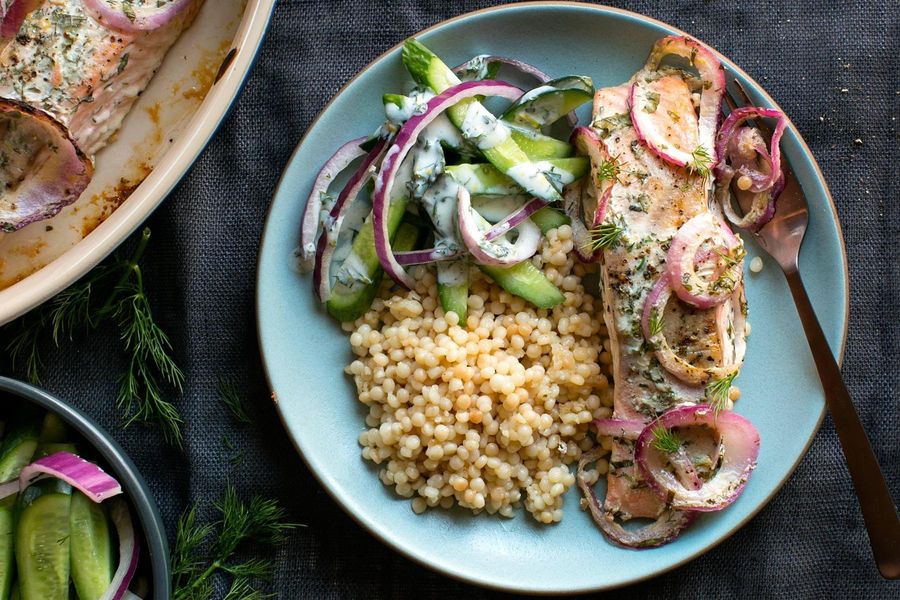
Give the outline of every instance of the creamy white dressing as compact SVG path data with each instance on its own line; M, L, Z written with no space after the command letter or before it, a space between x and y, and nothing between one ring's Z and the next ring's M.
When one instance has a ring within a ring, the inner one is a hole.
M442 175L431 185L423 195L420 202L432 221L435 229L435 238L436 246L442 243L447 244L451 242L458 246L457 215L457 203L458 185L452 178Z
M526 191L540 198L548 199L557 197L558 193L549 180L538 165L532 162L525 162L514 166L507 170L506 174L517 183Z
M468 263L464 260L452 260L450 261L442 261L437 263L437 280L439 284L447 286L458 286L467 283L468 279Z
M461 125L462 136L474 142L479 149L484 150L496 147L506 141L510 135L509 129L493 115L479 102L472 102Z
M472 207L483 217L488 221L492 223L496 223L504 219L511 214L522 207L527 201L527 197L518 195L511 195L507 196L472 196Z
M402 96L401 107L392 102L385 103L385 114L389 121L397 125L400 125L415 115L424 113L427 109L427 102L436 95L429 90L414 90L407 96Z

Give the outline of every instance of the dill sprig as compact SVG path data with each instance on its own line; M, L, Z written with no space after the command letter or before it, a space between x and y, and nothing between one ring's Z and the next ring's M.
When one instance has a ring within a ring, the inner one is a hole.
M707 401L713 408L716 413L725 409L729 400L729 392L734 380L739 373L736 371L721 379L712 381L708 383L705 389Z
M652 446L656 449L667 454L671 454L677 452L681 446L681 440L673 431L659 424L651 430L654 437Z
M216 387L218 396L222 402L230 411L233 417L237 422L247 424L251 423L251 419L247 412L243 402L243 397L237 389L232 383L220 378L217 383Z
M652 308L650 312L649 321L649 329L650 337L654 338L663 332L663 315L661 310L657 308Z
M619 164L615 158L607 160L602 158L597 167L597 177L600 182L617 180L619 176L621 168Z
M242 545L251 542L273 545L280 543L290 529L296 528L297 524L285 522L286 514L276 501L255 496L248 502L241 502L234 487L229 485L221 501L214 504L220 518L212 524L197 523L196 507L192 507L183 514L178 523L172 560L174 600L207 600L212 597L215 577L219 575L231 577L231 584L225 599L256 599L269 597L254 587L254 581L268 579L271 574L271 562L256 558L238 561L235 556Z
M127 260L117 256L111 261L95 268L86 276L42 306L8 326L10 333L6 349L14 370L23 373L32 383L39 383L45 365L41 352L48 337L57 347L77 334L95 330L107 320L114 320L119 327L128 366L121 377L116 402L126 413L125 426L137 421L159 423L168 442L180 443L182 419L174 405L165 398L162 388L164 383L180 391L185 376L171 356L172 346L168 337L155 321L145 289L140 264L151 235L149 228L144 228L134 251Z
M707 149L703 145L699 145L691 152L691 160L687 166L688 170L698 174L705 178L710 176L710 168L712 164L712 157Z
M626 231L626 228L623 222L614 220L602 223L598 226L589 230L590 240L586 245L588 249L595 251L612 247L619 241Z

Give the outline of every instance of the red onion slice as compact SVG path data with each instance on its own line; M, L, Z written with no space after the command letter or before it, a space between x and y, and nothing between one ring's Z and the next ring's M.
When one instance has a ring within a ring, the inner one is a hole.
M635 132L639 139L659 157L676 166L683 167L695 164L695 153L701 145L699 135L698 121L691 98L691 91L681 76L667 75L648 81L644 78L639 78L633 83L630 96L630 113ZM710 153L712 147L708 146L706 150Z
M122 489L119 483L96 465L68 452L57 452L57 453L41 458L23 468L19 477L19 491L23 490L36 481L48 476L60 479L82 492L94 502L99 503L111 497L121 494Z
M504 235L524 222L532 215L542 208L547 205L546 201L538 198L533 198L524 205L497 223L485 234L484 239L487 241L493 241Z
M337 176L349 166L356 159L366 154L359 146L369 138L364 136L350 141L341 146L326 162L317 175L308 198L301 222L300 241L300 263L301 271L308 272L313 268L316 251L316 244L317 236L321 227L322 198L327 192L329 186Z
M739 496L756 465L760 443L759 433L749 420L731 411L717 412L706 404L678 407L666 412L645 428L635 444L635 461L645 479L673 509L704 512L720 510L731 504ZM653 428L662 427L669 429L693 426L705 426L718 432L723 449L720 466L716 473L698 489L688 489L671 473L666 469L667 455L655 449L652 444L654 437Z
M519 235L514 244L491 242L486 239L479 222L483 225L489 226L488 222L471 207L470 195L464 186L458 186L458 225L463 242L478 263L496 266L511 266L519 263L533 256L539 246L541 237L540 229L534 223L527 219L520 222L517 228Z
M327 301L331 293L330 271L332 259L343 222L343 217L366 183L373 176L376 166L383 156L387 141L382 138L377 141L340 193L335 203L324 222L322 233L318 240L313 271L313 284L318 296L323 303Z
M0 195L0 232L15 231L33 222L53 217L66 206L76 201L89 183L93 174L93 163L83 154L62 124L45 112L14 100L0 99L0 130L6 131L6 142L13 143L12 134L3 127L3 121L15 121L15 135L23 136L23 146L32 152L31 156L18 155L16 160L4 165L0 174L0 179L6 182L7 187Z
M399 252L393 253L399 265L407 266L423 264L429 264L442 261L451 260L460 257L464 252L456 250L450 250L447 248L436 247L428 249Z
M610 541L627 548L642 549L658 547L674 540L697 518L696 513L667 509L651 524L635 530L627 530L615 521L614 515L604 510L591 485L586 480L585 466L594 462L605 452L602 448L596 448L582 455L579 461L576 473L577 484L582 491L593 520Z
M743 247L740 241L719 218L707 211L699 214L690 219L679 228L670 245L666 260L669 283L672 289L681 300L698 308L705 309L725 302L742 281L743 269ZM711 243L712 247L707 253L716 265L707 279L697 273L698 257L706 243Z
M88 15L105 27L124 33L133 33L151 31L165 26L198 0L164 0L148 2L146 7L142 5L135 7L132 3L121 0L81 0Z
M739 363L707 367L696 367L675 354L665 337L662 327L653 328L650 322L656 322L660 319L664 318L665 310L672 293L667 274L663 274L651 290L644 302L641 324L645 340L655 348L655 354L661 365L668 371L684 382L695 385L704 384L713 379L722 379L735 372L741 367Z
M631 440L636 440L645 427L645 423L639 420L617 419L595 419L593 422L597 429L597 435L602 436L611 436L622 439Z
M0 0L0 47L1 49L3 40L8 40L16 36L26 16L40 5L41 0Z
M787 125L787 118L781 111L762 107L741 107L732 111L724 121L717 137L716 150L718 156L717 175L721 173L721 169L725 163L728 146L732 141L740 125L749 119L765 117L776 119L776 125L772 135L769 151L764 157L771 166L770 173L762 175L747 167L735 169L738 173L747 175L753 182L748 191L759 193L773 188L782 175L780 152L780 140Z
M725 76L723 67L713 52L694 39L684 36L668 36L656 41L643 70L636 75L636 79L646 73L657 71L663 58L669 55L676 55L685 58L697 69L703 83L699 109L698 128L699 144L710 154L711 166L717 163L716 140L722 101L725 89Z
M375 189L373 199L373 224L376 251L381 265L385 272L399 284L409 288L414 287L414 282L397 261L391 249L387 225L387 219L390 193L400 166L414 145L420 133L446 109L464 99L479 96L499 96L513 101L523 93L520 89L507 83L487 80L481 81L465 82L449 88L437 96L429 100L423 113L414 115L403 124L387 152L375 182Z
M110 584L100 600L121 600L130 594L128 587L135 574L139 560L140 549L129 508L125 502L113 502L110 506L110 517L116 529L119 542L119 562Z

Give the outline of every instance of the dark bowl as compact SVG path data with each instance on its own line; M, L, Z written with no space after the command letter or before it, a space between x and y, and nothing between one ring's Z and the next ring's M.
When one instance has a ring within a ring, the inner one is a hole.
M25 383L0 376L0 406L9 400L8 396L29 401L57 415L77 432L105 462L110 472L121 484L125 495L138 517L143 534L142 545L149 553L150 573L154 598L167 599L171 594L171 577L168 545L163 521L146 483L131 460L109 434L83 413L54 396L40 389ZM147 558L142 554L141 562Z

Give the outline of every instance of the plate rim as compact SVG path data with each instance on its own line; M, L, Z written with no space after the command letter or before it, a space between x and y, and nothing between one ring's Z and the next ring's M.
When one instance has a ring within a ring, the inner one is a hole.
M303 147L309 134L334 103L347 89L376 64L403 46L403 39L376 56L341 86L321 109L307 127L287 161L272 194L272 201L267 209L257 257L254 297L257 338L263 371L279 419L287 435L304 464L320 485L343 511L371 535L394 551L428 569L461 582L493 590L541 596L554 596L595 592L619 589L652 579L676 569L712 550L731 537L767 506L793 475L800 463L806 456L823 423L827 407L824 403L817 417L817 422L803 448L782 478L760 504L714 542L659 570L615 584L546 589L537 589L529 587L512 587L471 577L439 564L429 563L356 514L349 510L340 496L334 492L308 460L299 439L291 432L274 390L265 351L261 325L261 310L260 283L263 250L269 230L267 226L274 202L285 181L290 166ZM822 185L836 228L841 254L841 273L844 283L843 327L836 356L839 367L843 362L848 341L850 309L850 277L849 264L843 230L835 202L823 172L808 144L791 119L764 87L733 61L700 38L668 23L634 11L606 5L580 2L572 0L535 0L515 2L466 12L437 22L405 37L417 37L450 24L488 13L505 11L549 8L561 6L614 15L652 24L676 34L691 37L712 51L734 75L750 83L752 88L770 105L783 112L787 120L787 128L792 130L802 152L809 160L817 179Z
M187 122L183 135L164 153L152 171L117 209L91 232L55 259L17 282L0 291L0 325L4 325L43 303L74 283L113 252L146 221L190 172L219 130L240 96L252 68L256 61L273 15L277 0L250 0L244 7L238 27L228 47L223 64L206 96ZM233 59L227 58L234 51Z

